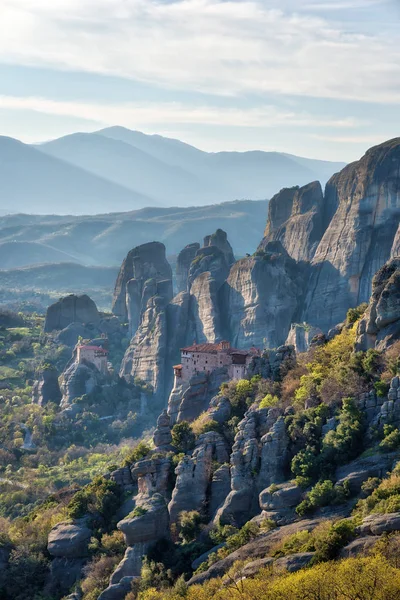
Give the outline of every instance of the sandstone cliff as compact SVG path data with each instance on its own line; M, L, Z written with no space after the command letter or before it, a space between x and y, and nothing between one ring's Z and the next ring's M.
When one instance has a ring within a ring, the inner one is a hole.
M391 260L382 267L375 276L373 280L373 289L371 298L365 314L358 326L357 337L357 349L365 351L371 348L375 348L379 350L384 350L397 340L400 339L400 257Z
M157 282L164 280L172 281L172 271L165 255L165 245L159 242L151 242L136 247L129 252L123 262L116 282L112 307L113 313L127 321L130 314L132 322L131 331L134 334L140 321L140 315L146 307L146 300L142 299L142 295L146 288L145 284L149 279L153 279ZM172 297L172 282L170 296Z
M270 200L267 225L260 248L264 248L268 242L279 240L292 258L298 261L310 261L313 257L320 241L328 224L329 215L326 209L322 189L319 182L313 182L305 186L283 189Z
M249 348L253 345L260 348L272 348L282 345L285 341L302 296L303 286L302 270L284 249L281 243L277 241L268 243L264 250L260 250L256 256L239 260L233 266L223 290L222 302L226 315L225 330L233 346L240 348Z
M326 330L334 324L343 320L348 308L369 300L374 274L390 257L400 219L400 139L396 138L369 150L362 159L349 165L331 178L326 187L324 203L330 207L338 206L312 260L312 271L302 320Z

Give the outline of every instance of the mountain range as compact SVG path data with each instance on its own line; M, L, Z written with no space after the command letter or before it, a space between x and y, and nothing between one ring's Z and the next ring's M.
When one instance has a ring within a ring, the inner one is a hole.
M120 127L110 127L93 133L76 133L37 145L28 145L9 137L0 137L0 195L2 199L1 214L21 212L40 214L94 214L113 211L133 211L144 207L205 205L242 199L267 199L284 186L301 185L313 180L319 180L323 184L345 164L304 158L282 153L257 151L208 153L180 141L156 135L148 135Z

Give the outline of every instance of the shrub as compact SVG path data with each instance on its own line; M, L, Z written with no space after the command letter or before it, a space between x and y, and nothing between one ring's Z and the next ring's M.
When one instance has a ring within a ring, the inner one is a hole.
M69 503L67 507L68 516L74 519L82 517L88 512L94 514L99 513L102 518L108 523L120 504L120 490L118 486L114 481L105 479L106 478L97 475L90 484L75 494Z
M368 304L367 303L363 303L361 304L355 308L350 308L347 313L346 320L348 324L353 324L360 319L365 312L368 306Z
M261 409L273 407L279 403L279 399L275 394L274 396L271 394L267 394L261 401L259 405L260 410Z
M384 425L384 438L379 445L379 449L384 452L390 452L396 450L400 445L400 430L390 425Z
M199 532L202 519L200 513L197 511L193 510L191 511L182 511L179 516L179 537L182 539L183 543L189 543L195 540L198 533Z
M147 509L141 506L136 506L134 510L130 513L129 517L132 518L134 518L142 516L148 512Z
M175 424L172 429L172 443L178 452L186 453L193 449L195 444L195 435L192 430L188 422L182 420L182 422Z
M338 490L334 486L332 480L325 480L319 482L310 490L303 501L297 506L296 511L299 516L303 516L319 507L326 506L337 501Z
M124 462L125 466L129 466L147 457L151 453L151 449L149 445L142 441L134 448L126 458Z

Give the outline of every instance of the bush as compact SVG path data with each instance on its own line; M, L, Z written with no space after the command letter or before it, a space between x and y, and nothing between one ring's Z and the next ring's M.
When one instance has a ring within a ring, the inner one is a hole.
M147 457L151 452L151 448L149 445L142 441L134 448L130 454L126 457L124 462L125 466L129 466Z
M299 516L302 516L315 510L316 508L326 506L332 504L339 504L345 501L349 494L348 487L345 482L342 486L335 486L331 480L325 480L317 483L308 493L303 501L297 506L296 511Z
M195 540L199 531L202 520L200 513L197 511L193 510L191 511L182 511L179 516L179 536L184 543L189 543Z
M192 430L188 422L182 420L182 422L175 424L172 429L172 443L178 452L185 453L185 454L193 449L195 445L195 435Z
M363 315L367 309L368 305L367 303L363 303L361 304L355 308L350 308L347 313L346 320L348 324L353 324L357 322Z
M279 403L279 399L275 394L274 396L271 394L267 394L261 401L259 405L260 410L261 409L268 408L275 406Z
M105 479L106 478L97 475L90 484L75 494L67 506L68 517L75 519L82 517L87 513L98 514L103 518L106 523L110 524L111 517L114 515L120 504L120 490L118 486L114 481Z
M396 450L400 445L400 431L396 428L390 425L384 425L384 438L379 445L379 449L383 452L390 452Z

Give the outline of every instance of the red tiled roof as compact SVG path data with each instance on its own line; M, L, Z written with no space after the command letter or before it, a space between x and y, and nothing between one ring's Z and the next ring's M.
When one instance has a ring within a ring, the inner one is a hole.
M195 344L189 347L181 348L181 351L188 352L193 352L204 353L215 354L219 352L223 352L227 354L233 354L246 355L254 353L254 349L248 350L242 350L230 347L228 348L222 349L220 343L213 344L211 343L206 343L202 344Z
M182 366L182 364L178 364L180 365L175 365L174 364L173 369L180 369L184 368Z
M87 345L80 345L79 348L84 349L98 351L100 351L106 354L108 354L108 351L105 349L99 346Z

